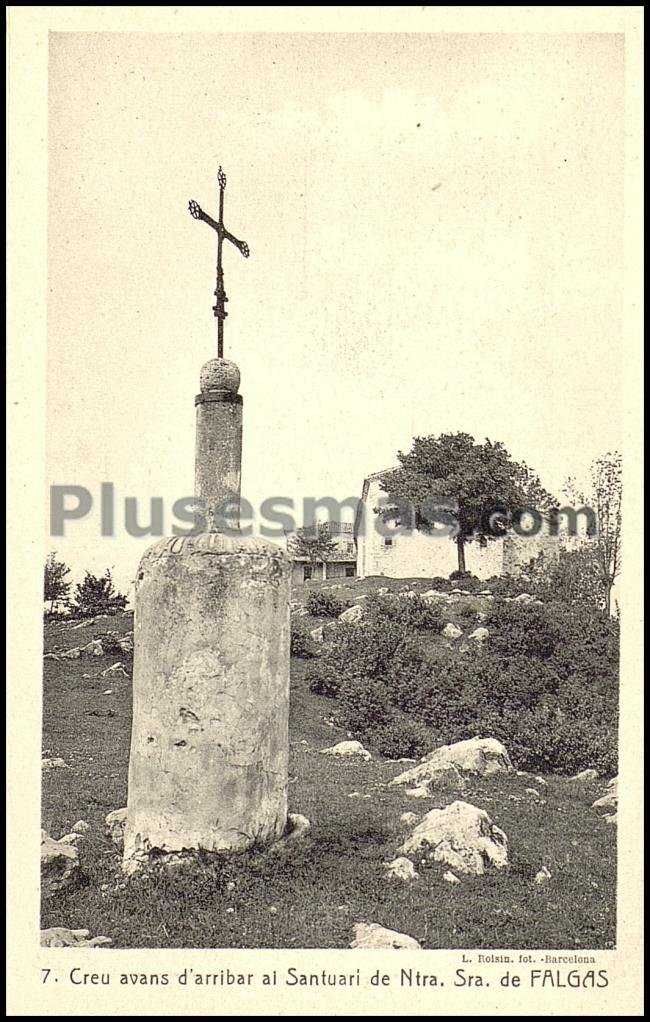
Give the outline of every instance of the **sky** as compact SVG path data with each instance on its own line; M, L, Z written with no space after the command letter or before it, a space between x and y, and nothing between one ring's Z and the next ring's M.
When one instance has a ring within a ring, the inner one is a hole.
M171 505L193 492L195 394L201 365L216 354L213 309L215 235L186 211L190 197L214 214L218 165L227 171L225 225L252 248L249 261L225 246L224 265L229 315L225 325L226 355L241 367L244 408L243 494L255 507L268 496L359 497L364 476L392 465L414 436L461 430L504 443L514 458L535 467L547 487L557 493L568 475L585 478L592 458L622 445L623 139L624 37L610 34L244 34L54 33L50 35L49 134L47 483L84 486L94 498L93 512L46 542L72 566L74 576L111 567L118 585L126 590L152 537L133 538L124 531L124 498L136 497L146 523L150 497L163 498L166 534L172 529ZM98 507L101 482L114 484L116 536L101 537Z

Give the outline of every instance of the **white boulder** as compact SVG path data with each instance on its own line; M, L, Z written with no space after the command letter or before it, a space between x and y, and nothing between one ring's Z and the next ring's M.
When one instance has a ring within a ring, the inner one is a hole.
M383 927L375 923L356 923L353 928L354 932L354 938L350 946L355 949L417 949L421 947L418 941L407 935Z
M502 868L508 865L508 844L506 834L495 825L485 811L463 801L456 801L444 808L431 810L415 828L411 835L397 851L403 855L420 854L424 851L433 861L442 863L454 870L468 874L483 875L487 866Z
M606 794L593 803L592 808L599 809L607 809L616 812L618 803L618 777L614 777L608 784Z
M41 886L44 894L50 895L71 887L75 886L81 876L81 869L78 850L73 845L54 840L43 830L41 836L40 862L41 866Z
M455 640L459 638L462 634L462 630L456 625L449 621L442 630L442 636L450 640Z
M569 780L585 783L590 783L596 781L598 778L598 772L594 769L585 769L572 776Z
M481 626L476 628L468 637L469 639L478 643L481 643L485 641L489 638L489 630L485 627Z
M85 929L71 929L67 927L51 927L40 931L40 947L95 947L108 945L112 943L112 939L104 936L90 937L90 931Z
M348 608L339 615L338 619L341 623L351 625L357 625L362 621L364 612L362 607L359 605L355 605Z
M327 755L346 758L353 757L358 757L368 761L371 759L371 753L363 747L359 741L350 740L340 742L333 746L320 750L322 755Z
M512 772L514 768L504 744L493 738L474 738L440 747L424 757L421 763L393 779L391 785L409 784L418 787L423 787L444 777L449 780L461 782L463 774L486 776L498 773Z
M418 875L411 860L401 855L390 862L385 864L388 874L392 878L398 879L404 881L409 881L417 879Z
M54 769L65 768L68 766L61 757L54 757L52 758L43 758L41 762L42 770L47 771Z
M105 817L105 826L106 834L118 849L122 849L124 844L124 835L127 819L127 808L123 807L112 811Z

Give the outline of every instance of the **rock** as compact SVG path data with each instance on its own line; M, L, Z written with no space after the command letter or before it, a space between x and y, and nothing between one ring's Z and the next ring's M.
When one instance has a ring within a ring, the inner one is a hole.
M324 637L324 626L322 625L310 631L309 634L313 641L320 644L323 643Z
M524 604L528 604L535 601L535 597L527 593L522 593L515 597L513 602Z
M81 655L81 652L80 648L76 647L58 653L58 659L80 659Z
M577 782L590 783L596 781L598 778L598 772L594 769L589 768L581 771L569 779Z
M488 629L484 627L477 627L468 637L469 639L476 642L481 643L488 639L490 634Z
M76 846L81 837L79 833L72 831L72 832L65 834L58 839L59 843L69 845Z
M431 793L427 787L423 786L417 786L413 788L406 789L405 795L411 798L428 798L432 797Z
M443 880L449 883L455 884L459 884L461 881L452 871L448 871L443 874Z
M544 883L551 878L551 873L545 865L537 872L534 879L536 884L540 884Z
M80 652L83 654L95 656L104 656L104 650L100 639L95 639L80 647Z
M81 869L78 850L71 844L62 843L51 838L46 832L42 831L41 836L41 885L43 894L50 895L75 886L81 880Z
M412 862L407 858L402 856L396 858L389 863L384 864L390 877L404 881L409 881L417 878L418 874L415 869Z
M418 941L407 935L383 927L375 923L356 923L353 928L354 932L354 939L350 946L355 949L419 949L421 946Z
M105 818L105 828L107 835L118 849L122 850L124 842L124 833L126 825L127 815L127 808L125 807L110 812Z
M125 635L118 641L118 645L120 649L124 652L131 655L134 651L134 644L133 633L131 632Z
M618 801L618 777L614 777L608 784L606 794L593 803L592 808L599 809L612 809L616 813Z
M402 855L413 855L428 849L428 857L436 862L440 862L460 872L476 875L483 875L487 866L502 868L508 865L508 846L506 834L495 825L485 811L463 801L456 801L444 808L431 810L415 828L412 834L397 851Z
M112 944L112 939L104 936L89 938L90 931L83 929L70 929L66 927L54 927L40 930L40 947L94 947Z
M540 795L536 788L526 788L524 793L531 795L535 797L540 797Z
M450 640L455 640L459 638L462 634L462 630L457 626L451 622L448 622L444 627L441 634L446 638Z
M410 826L416 824L420 818L419 815L413 812L408 811L401 814L400 818L400 822L405 825Z
M53 660L58 661L60 658L60 656L54 653L50 652L46 653L45 652L43 659L46 660Z
M360 605L355 605L348 608L339 615L338 619L341 623L351 625L357 625L363 620L363 609Z
M55 757L53 758L43 758L41 764L42 770L46 771L54 769L65 768L68 766L61 757Z
M321 754L342 757L359 757L367 761L371 760L371 754L363 746L359 741L343 741L331 747L320 750Z
M79 834L83 834L89 832L91 828L90 824L83 820L79 820L72 826L72 831Z
M287 833L284 838L288 842L293 842L305 839L311 831L311 825L310 821L306 816L296 813L289 813L287 819Z
M425 786L443 778L455 782L462 783L462 773L484 776L500 773L512 772L514 768L507 751L501 742L492 738L474 738L440 747L429 754L415 767L399 775L390 782L390 785L413 784L417 787Z
M111 675L124 677L127 678L129 677L123 666L122 662L116 662L116 663L107 668L101 672L101 676L104 677Z

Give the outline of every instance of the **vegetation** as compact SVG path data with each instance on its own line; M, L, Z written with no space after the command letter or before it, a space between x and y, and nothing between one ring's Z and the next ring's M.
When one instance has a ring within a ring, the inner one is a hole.
M82 582L77 584L75 594L74 602L71 609L74 616L82 618L95 616L101 614L114 614L124 610L127 603L127 597L115 590L110 569L101 576L97 577L87 571Z
M64 562L57 559L56 551L51 551L46 560L44 570L44 601L50 605L49 610L50 614L54 614L56 609L62 610L68 606L69 600L68 594L72 583L67 578L71 570Z
M293 556L307 558L313 565L320 562L325 562L336 550L336 543L331 537L326 523L317 523L312 526L300 527L291 538L290 551Z
M405 767L374 755L371 763L323 757L319 750L348 736L326 720L335 704L309 692L304 675L311 662L292 660L289 811L303 813L312 821L312 838L285 858L269 853L199 864L197 868L127 880L121 872L118 853L103 830L106 813L126 804L131 712L131 682L117 675L108 682L100 673L113 659L107 655L86 661L44 661L43 754L63 756L68 767L43 773L42 826L54 836L65 834L80 817L92 826L81 842L81 859L88 883L75 890L43 901L43 926L65 925L111 936L116 947L224 948L229 947L348 948L355 921L371 921L412 935L427 948L566 948L572 950L613 947L615 938L616 832L590 806L604 787L578 784L553 776L543 788L533 777L499 776L469 781L461 797L486 809L509 837L510 868L454 886L443 882L434 870L419 870L420 878L408 885L386 880L384 862L392 860L406 833L399 816L406 810L425 811L440 803L436 800L414 801L388 782ZM98 626L89 624L70 637L63 623L46 624L46 651L99 636ZM133 628L131 614L115 617L117 633ZM553 880L539 886L533 877L546 864ZM432 633L419 632L415 639L439 641ZM540 799L525 792L531 785L540 791ZM557 912L557 905L572 905L571 912ZM370 798L350 797L355 791L370 794Z
M501 443L487 440L481 445L465 432L414 438L410 452L398 452L399 467L382 477L381 484L388 495L387 517L395 508L400 517L415 510L416 526L424 531L431 531L442 526L447 528L458 548L458 571L462 575L466 572L465 545L475 540L483 545L502 536L511 528L514 518L523 511L531 508L541 513L549 513L556 503L543 488L538 478L526 465L515 462Z
M594 461L591 467L591 480L589 489L585 491L578 488L574 480L569 480L566 489L573 501L592 508L595 513L597 525L595 557L605 595L604 599L606 612L611 613L611 597L612 589L620 571L621 561L622 495L622 458L619 452L609 452Z

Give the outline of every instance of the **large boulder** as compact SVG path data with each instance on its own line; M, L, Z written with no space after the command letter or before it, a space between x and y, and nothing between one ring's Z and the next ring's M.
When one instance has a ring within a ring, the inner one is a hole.
M480 644L486 641L489 637L489 631L486 627L480 626L470 633L469 639Z
M55 840L42 830L41 835L41 885L43 894L50 895L77 885L81 879L81 869L78 850L74 845Z
M417 940L407 935L383 927L375 923L356 923L353 928L354 932L354 939L350 946L355 949L417 949L421 947Z
M403 855L422 855L464 874L483 875L487 866L502 868L508 865L508 844L506 834L492 822L487 812L463 801L456 801L445 808L431 810L415 828L411 835L397 851Z
M411 860L404 856L400 856L385 864L386 869L389 877L403 881L409 881L417 879L418 875Z
M371 760L371 754L363 746L359 741L343 741L333 746L321 750L321 754L332 756L348 758L351 757L360 757L367 761Z
M461 783L463 774L486 776L498 773L512 772L514 768L504 744L493 738L473 738L437 748L425 757L419 765L399 775L391 781L391 785L400 785L407 784L416 787L425 787L443 778Z

